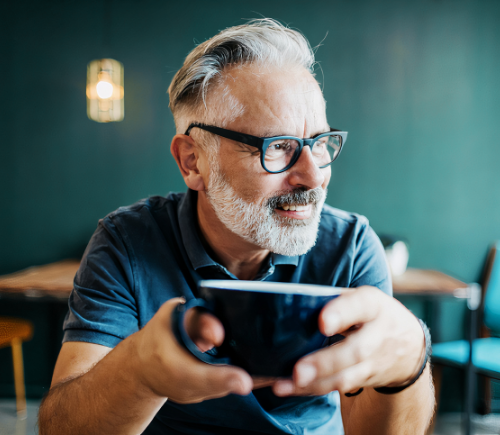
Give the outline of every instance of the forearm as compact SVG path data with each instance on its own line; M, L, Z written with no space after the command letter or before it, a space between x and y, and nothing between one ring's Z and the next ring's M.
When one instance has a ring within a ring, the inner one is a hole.
M434 405L435 401L429 363L417 382L401 392L393 395L387 395L381 394L370 388L365 389L360 395L350 398L342 398L342 416L346 435L362 435L368 433L372 435L394 435L413 434L423 435L428 427L434 411Z
M121 343L88 372L74 379L63 382L53 387L43 401L39 413L39 421L40 435L79 434L91 435L96 434L134 434L141 433L147 426L167 399L157 396L142 384L138 377L140 367L136 353L134 341L137 335L134 334Z

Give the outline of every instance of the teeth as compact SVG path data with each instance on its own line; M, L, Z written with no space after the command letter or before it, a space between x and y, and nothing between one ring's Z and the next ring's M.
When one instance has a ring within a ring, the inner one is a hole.
M293 211L304 211L309 207L306 205L283 205L282 208L283 210L288 211L288 210Z

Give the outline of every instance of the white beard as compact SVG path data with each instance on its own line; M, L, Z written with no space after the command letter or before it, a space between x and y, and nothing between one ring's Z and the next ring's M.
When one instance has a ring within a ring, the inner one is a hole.
M321 212L326 196L325 190L320 187L308 191L298 190L291 192L278 192L272 197L260 199L257 203L247 202L240 197L229 184L220 170L217 162L212 161L210 177L207 192L207 197L219 220L230 230L244 239L262 248L281 255L290 256L302 255L306 253L315 245L319 226ZM303 205L312 204L312 214L310 218L303 220L281 217L273 210L277 205L288 204L298 204Z

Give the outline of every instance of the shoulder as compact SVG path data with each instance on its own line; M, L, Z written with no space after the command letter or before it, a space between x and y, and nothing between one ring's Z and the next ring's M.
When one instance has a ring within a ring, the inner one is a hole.
M328 205L324 204L321 215L320 228L320 232L325 233L335 233L337 236L354 231L363 231L369 228L369 221L365 216L358 214L338 209Z
M170 193L166 196L152 196L141 200L131 205L119 207L118 209L110 213L100 220L99 224L109 230L127 231L131 226L136 230L141 227L148 227L148 224L155 222L159 217L168 220L177 215L177 211L180 203L185 194L183 193Z
M177 208L185 193L171 193L166 196L152 196L141 200L131 205L121 207L105 216L103 219L116 220L132 218L136 216L140 216L144 211L151 212L166 209L172 207Z
M329 252L341 250L344 255L357 256L359 249L366 249L367 245L376 244L380 243L378 237L370 227L368 219L364 216L359 214L341 210L325 204L322 210L317 241L317 247L324 252Z
M335 208L327 204L324 204L321 214L322 214L322 218L332 219L338 221L349 223L362 222L366 224L368 223L368 219L364 216L359 214Z
M370 285L378 287L386 293L391 294L391 284L383 248L380 240L374 230L370 227L368 219L362 215L341 210L325 204L322 209L320 225L316 244L308 255L308 262L318 266L325 270L331 270L333 278L331 280L336 286L351 287L358 287L362 285ZM331 278L322 278L325 282Z

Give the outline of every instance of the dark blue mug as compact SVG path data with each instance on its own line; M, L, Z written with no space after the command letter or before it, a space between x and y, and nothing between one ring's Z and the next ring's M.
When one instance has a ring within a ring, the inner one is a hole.
M329 344L329 338L320 333L318 327L318 316L325 304L347 290L334 287L302 284L228 280L206 280L199 283L200 298L191 300L184 304L180 304L174 311L172 319L173 332L179 342L197 358L209 364L229 364L241 367L252 375L279 377L288 377L292 375L294 365L300 358ZM210 312L220 320L225 330L225 338L222 345L207 352L201 352L188 335L184 327L185 312L194 307Z

